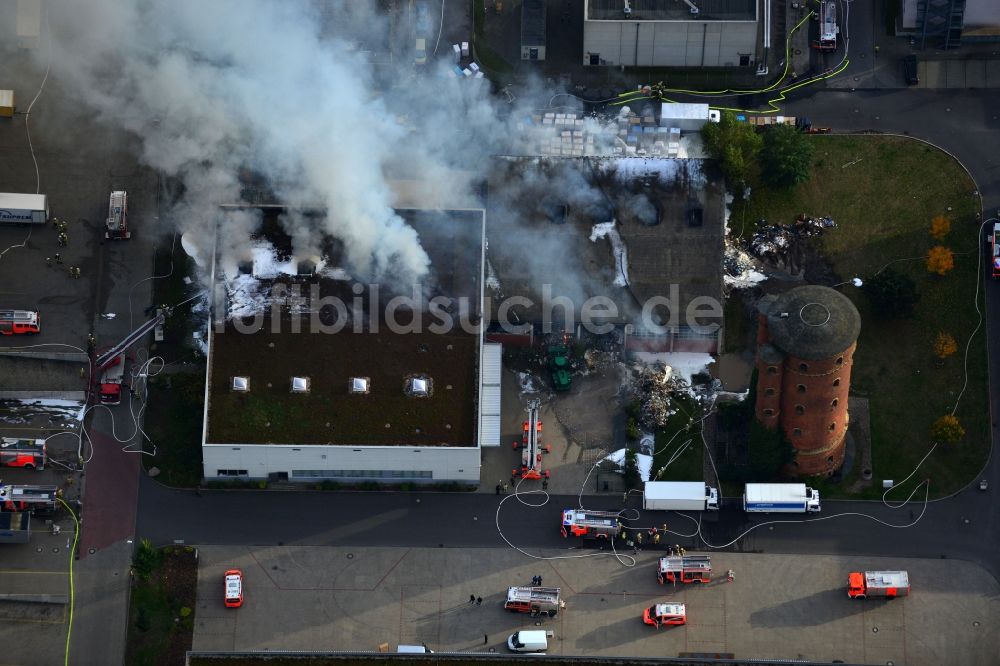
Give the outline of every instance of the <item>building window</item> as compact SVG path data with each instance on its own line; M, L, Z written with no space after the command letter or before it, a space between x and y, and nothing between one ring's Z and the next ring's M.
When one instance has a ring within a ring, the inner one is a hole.
M843 357L841 356L836 359L836 364L838 365L842 365L844 361Z
M744 67L748 67L750 64L750 54L739 54L739 66Z
M807 372L808 370L808 365L805 363L800 363L798 367L800 372Z
M804 384L801 384L797 385L797 392L800 394L804 394L806 391L806 387Z
M769 408L763 410L764 417L765 416L773 416L774 414L774 410Z
M793 436L797 438L801 437L802 433L801 429L796 427L793 431Z
M796 405L795 408L795 413L798 415L804 415L805 411L805 407L802 405Z
M363 480L370 479L387 479L392 480L415 479L433 479L433 471L393 470L292 470L291 474L292 478L309 479L317 478L326 479L359 479Z
M835 387L839 387L841 382L840 378L837 378L833 380L833 386Z
M777 367L772 365L767 367L767 374L772 375L773 375L777 373Z
M765 395L768 396L772 396L776 393L774 388L766 388L765 391Z
M836 408L839 404L839 399L836 398L832 400L831 405L832 407Z
M836 423L831 423L829 427L829 431L833 432L836 428Z
M592 66L600 66L600 57L599 53L589 53L589 64Z
M229 476L233 477L238 476L248 476L248 470L236 469L217 469L217 476Z
M833 463L834 461L834 457L832 456L828 456L827 461L829 463Z

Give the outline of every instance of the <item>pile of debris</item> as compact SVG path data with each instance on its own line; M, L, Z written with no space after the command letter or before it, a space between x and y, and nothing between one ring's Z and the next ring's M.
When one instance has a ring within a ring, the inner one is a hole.
M803 213L798 216L792 225L774 224L766 224L765 219L758 222L758 229L749 240L748 249L751 254L763 260L776 265L787 264L788 255L797 241L820 235L824 230L833 228L837 225L831 217L820 217L812 218Z
M625 392L629 401L638 403L640 407L639 423L645 428L654 429L665 426L669 418L675 411L670 397L673 392L684 387L684 381L673 374L670 368L661 362L650 365L644 364L633 365L626 379Z
M758 268L758 263L743 249L726 239L722 263L724 283L729 287L737 289L751 287L767 279L765 275Z

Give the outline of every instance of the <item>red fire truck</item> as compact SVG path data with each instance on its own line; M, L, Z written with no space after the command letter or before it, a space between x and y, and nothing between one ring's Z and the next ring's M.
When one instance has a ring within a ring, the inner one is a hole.
M539 403L532 401L528 407L528 419L522 423L522 439L521 443L522 455L522 462L520 468L515 468L512 472L512 476L528 479L550 478L550 470L543 470L541 465L542 453L548 451L547 447L542 446L541 442L542 424L539 418Z
M561 588L541 587L509 587L506 601L504 605L505 609L512 612L530 613L534 615L544 613L553 618L565 606L565 602L560 599Z
M38 334L40 331L40 319L38 311L6 309L0 309L0 334L5 335L28 334Z
M817 40L813 42L813 48L822 51L832 51L836 50L839 31L837 24L837 17L836 4L835 0L821 0L818 14L819 20L819 35Z
M623 527L620 521L618 512L596 511L568 509L563 511L561 533L565 538L569 535L580 536L590 539L613 539L621 533Z
M46 448L44 439L22 439L5 437L0 439L0 466L17 467L27 469L43 469L46 462Z
M889 599L908 595L910 590L907 571L866 571L864 572L850 572L848 580L848 597L853 598L884 597Z
M125 354L122 352L116 356L104 369L102 373L98 388L99 399L102 404L111 405L116 405L121 403L121 391L123 383L125 362Z
M660 558L657 579L660 584L671 583L709 583L712 571L710 557L706 555L693 555L691 556L673 556Z

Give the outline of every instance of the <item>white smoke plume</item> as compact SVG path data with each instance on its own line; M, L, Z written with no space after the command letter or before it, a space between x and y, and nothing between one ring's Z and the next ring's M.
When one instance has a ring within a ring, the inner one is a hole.
M290 205L326 209L326 215L306 221L294 213L282 218L298 253L316 254L326 234L342 241L347 267L358 280L420 281L429 271L429 260L415 231L394 212L390 177L430 177L438 189L462 192L483 176L488 158L508 134L485 85L440 77L449 64L428 65L419 81L414 80L412 63L375 67L357 42L389 32L374 2L315 3L256 0L183 0L135 2L116 0L54 0L46 3L52 50L52 74L107 123L127 129L141 140L142 162L183 184L179 197L168 215L202 257L207 256L220 203L240 200L240 171L249 168L262 174L278 198ZM220 228L220 248L226 272L249 257L249 236L258 219L255 213L227 216Z

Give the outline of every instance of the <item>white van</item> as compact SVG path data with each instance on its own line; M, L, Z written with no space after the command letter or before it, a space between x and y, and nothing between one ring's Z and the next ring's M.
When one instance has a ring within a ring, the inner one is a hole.
M415 41L415 49L414 60L415 64L420 65L425 64L427 60L426 55L426 40L423 38L417 38Z
M551 632L540 630L533 630L525 631L521 630L513 634L508 638L507 645L509 649L514 652L544 652L547 648L547 638L552 636Z

